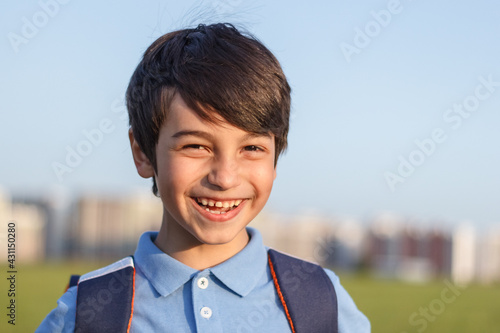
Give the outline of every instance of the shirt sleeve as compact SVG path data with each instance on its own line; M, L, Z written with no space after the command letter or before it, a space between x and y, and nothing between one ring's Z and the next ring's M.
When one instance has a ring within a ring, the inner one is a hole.
M338 329L339 333L367 333L371 332L370 322L366 316L359 310L350 296L340 283L338 276L333 272L325 268L325 271L331 280L335 289L338 306Z
M34 333L65 333L74 332L76 313L76 305L77 287L75 286L68 289L66 293L57 301L57 307L48 314Z

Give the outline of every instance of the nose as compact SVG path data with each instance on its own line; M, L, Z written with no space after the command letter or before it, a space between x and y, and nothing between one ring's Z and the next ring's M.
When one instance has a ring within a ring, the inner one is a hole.
M208 175L208 182L219 190L227 190L235 187L240 184L240 180L239 169L236 159L226 157L217 159L212 161L211 169Z

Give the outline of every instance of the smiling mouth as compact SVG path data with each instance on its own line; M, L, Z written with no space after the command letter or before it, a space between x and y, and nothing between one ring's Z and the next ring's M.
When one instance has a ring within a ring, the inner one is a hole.
M236 208L240 205L243 200L239 199L235 200L221 201L217 201L212 199L206 198L195 198L195 199L199 206L203 208L207 211L214 214L224 214Z

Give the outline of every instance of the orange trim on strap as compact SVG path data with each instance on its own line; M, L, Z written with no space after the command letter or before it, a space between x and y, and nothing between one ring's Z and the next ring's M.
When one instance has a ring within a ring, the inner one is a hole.
M130 331L133 315L134 308L135 290L135 280L136 270L134 265L133 268L133 292L131 306L131 312L129 321L127 329L127 333L131 332Z
M295 333L295 329L291 318L285 301L280 288L273 265L269 256L268 254L268 260L271 273L275 287L279 297L284 309L286 316L291 328L292 332Z

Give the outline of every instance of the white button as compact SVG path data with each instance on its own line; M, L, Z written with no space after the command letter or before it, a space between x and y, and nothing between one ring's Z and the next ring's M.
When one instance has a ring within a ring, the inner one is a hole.
M200 312L201 316L204 318L209 319L212 315L212 310L208 307L203 307Z
M197 283L198 287L202 289L206 289L208 287L208 283L209 283L208 279L204 277L200 277L202 278L198 279Z

